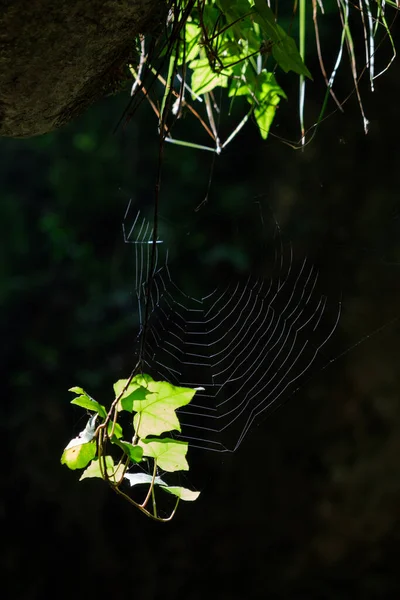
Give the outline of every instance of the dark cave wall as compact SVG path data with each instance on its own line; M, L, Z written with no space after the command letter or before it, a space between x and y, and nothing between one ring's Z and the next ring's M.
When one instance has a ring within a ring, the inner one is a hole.
M67 1L41 0L34 2L0 0L0 136L27 137L47 133L69 122L84 112L88 107L110 91L126 61L133 56L135 36L139 33L150 33L159 27L166 4L160 0L92 0L88 2L84 0Z

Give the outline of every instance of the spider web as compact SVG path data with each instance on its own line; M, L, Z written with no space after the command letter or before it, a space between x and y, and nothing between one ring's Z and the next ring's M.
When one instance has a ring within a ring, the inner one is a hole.
M301 378L308 372L318 354L334 332L340 317L340 303L336 301L333 312L327 296L319 291L319 272L306 258L298 264L294 261L292 246L284 249L278 225L275 229L272 259L268 277L247 277L222 284L204 296L196 297L187 294L174 282L168 260L168 252L162 239L153 239L153 226L138 212L128 228L129 205L123 223L124 240L133 246L135 259L135 289L139 319L139 332L137 338L137 359L142 371L148 373L155 379L161 379L180 386L201 387L190 404L178 411L183 433L178 436L191 442L191 446L224 452L236 450L252 426L273 410L299 386ZM156 259L152 261L153 243Z

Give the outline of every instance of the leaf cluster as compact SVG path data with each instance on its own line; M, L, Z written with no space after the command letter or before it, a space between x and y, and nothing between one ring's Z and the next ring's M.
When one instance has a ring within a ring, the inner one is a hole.
M306 145L305 111L306 79L313 79L305 63L306 49L310 43L315 52L326 88L318 118L312 127L314 135L319 124L325 117L328 101L331 97L340 112L348 98L340 101L333 88L336 77L344 56L348 57L355 92L363 120L365 133L368 133L368 120L365 115L359 87L360 79L366 71L370 80L370 89L374 91L374 80L387 70L397 55L386 5L398 10L399 4L392 0L386 3L381 0L356 6L346 1L334 3L327 0L301 0L290 3L271 3L267 0L172 0L166 28L166 39L153 53L151 41L146 49L146 39L142 35L138 44L140 56L138 72L131 64L130 69L135 79L132 89L132 96L139 88L144 93L159 118L159 130L166 140L173 143L220 153L252 116L256 122L264 140L268 137L277 109L282 99L288 99L279 82L279 70L296 74L299 84L299 118L301 133L300 146L295 142L287 142L295 148ZM221 87L230 101L229 116L236 97L245 98L250 106L247 113L224 141L219 139L218 124L221 108L214 97L214 91ZM174 123L188 110L196 117L214 143L214 147L194 143L173 138L171 133ZM326 65L322 48L326 30L324 23L320 26L319 19L326 14L336 14L341 33L333 68ZM151 99L141 79L144 65L153 73L153 83L157 78L164 86L162 101ZM377 73L375 67L377 49L386 38L393 52L386 65ZM364 44L355 41L353 30L356 19L361 23ZM360 52L365 62L359 69L358 62ZM310 33L315 40L315 44L310 42ZM163 64L157 66L160 56Z
M164 130L168 141L192 146L196 145L171 139L172 120L180 117L186 108L197 118L215 143L215 152L220 153L253 114L262 137L267 138L277 108L282 98L286 99L286 94L277 81L275 70L279 67L286 73L291 71L302 77L312 77L297 48L295 41L276 20L275 14L264 0L188 0L175 3L170 22L171 29L167 44L160 53L168 63L168 74L165 79L152 63L152 57L146 54L142 38L140 65L138 73L132 66L131 71L136 80L132 91L136 90L140 82L141 68L145 63L164 86L164 93L159 110L156 102L149 101L158 116L160 131ZM236 97L244 97L251 106L241 122L224 142L220 142L216 124L218 111L213 94L217 88L224 88L230 101L230 112ZM191 103L200 102L206 107L206 117L202 118ZM176 89L176 81L181 82Z
M61 463L73 470L84 469L80 479L101 478L117 493L121 495L149 517L158 521L167 521L172 518L180 500L194 501L200 494L183 487L168 484L160 472L170 473L189 470L187 459L188 443L174 439L171 432L182 431L176 409L188 404L196 393L195 389L174 386L164 381L155 381L147 374L138 374L126 380L119 380L114 385L115 397L109 410L92 398L81 387L74 387L68 390L78 395L70 402L87 410L91 415L84 430L67 445L61 457ZM155 492L156 488L176 497L175 507L167 518L162 518L158 515ZM145 498L140 502L133 499L126 489L146 486ZM129 415L129 427L124 430L120 422L125 414Z

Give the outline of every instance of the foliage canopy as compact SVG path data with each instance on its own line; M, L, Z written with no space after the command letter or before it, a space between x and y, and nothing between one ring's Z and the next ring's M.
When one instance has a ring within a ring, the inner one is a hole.
M155 43L140 35L136 45L140 56L138 67L130 65L131 72L135 79L132 89L132 95L141 90L150 102L158 117L159 128L167 141L213 151L220 153L252 116L264 140L268 137L280 102L289 98L281 83L282 75L290 72L299 78L299 117L301 133L300 147L306 143L306 129L304 117L306 80L312 80L312 75L305 63L308 48L314 36L321 73L327 86L318 120L312 127L314 131L325 116L329 96L333 99L339 110L343 110L343 102L336 97L333 86L344 55L348 54L354 86L366 132L368 127L359 90L359 80L366 70L369 74L371 89L374 90L374 80L387 69L393 60L396 52L385 10L399 6L393 1L376 0L355 6L347 0L335 3L329 0L301 0L290 3L275 2L273 10L267 0L176 0L171 3L165 33ZM172 138L172 129L175 121L188 111L197 118L214 143L211 147ZM325 15L336 15L342 32L335 61L329 70L324 59L323 36L320 32L319 18ZM235 102L242 96L250 107L226 140L220 140L218 126L222 95L229 100L229 115ZM353 38L356 17L362 25L365 44L365 62L361 69L357 66L359 49ZM392 47L392 57L376 74L376 50L386 37ZM164 90L161 99L149 97L150 88L156 80L162 83ZM219 88L223 93L218 99L215 94ZM148 86L146 72L152 74Z

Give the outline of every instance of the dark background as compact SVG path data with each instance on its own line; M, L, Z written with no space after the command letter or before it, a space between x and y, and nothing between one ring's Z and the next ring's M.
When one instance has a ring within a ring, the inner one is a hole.
M342 317L335 335L321 357L280 410L251 431L237 452L232 455L192 451L189 483L203 492L195 504L182 504L175 519L169 525L151 523L96 480L78 483L77 474L60 465L61 450L86 422L79 408L69 406L69 386L80 385L106 404L114 381L128 375L132 367L137 320L133 294L134 275L131 248L123 242L121 224L129 199L146 212L153 202L158 148L155 118L145 104L125 128L112 132L126 104L127 94L105 99L72 125L54 133L33 140L0 140L1 299L3 438L8 440L3 456L3 567L12 598L81 597L200 598L391 598L400 592L398 557L400 537L400 405L399 398L400 258L398 168L398 101L399 61L378 81L374 96L362 82L366 111L372 125L365 137L354 94L346 104L344 116L337 112L321 125L316 139L301 153L272 138L263 143L254 124L247 127L217 159L208 202L195 212L206 195L212 154L167 145L164 160L160 212L162 227L170 239L176 277L192 291L202 290L224 270L258 269L264 258L252 250L260 204L272 211L299 258L306 253L316 264L332 301L342 298ZM281 107L273 132L296 138L295 84L287 83L291 103ZM314 122L322 100L320 81L308 86L308 122ZM180 127L180 137L205 143L196 124L187 117ZM233 245L231 220L240 225L240 254L220 260ZM346 69L337 91L344 97L352 88ZM233 118L222 123L223 131L231 131Z

